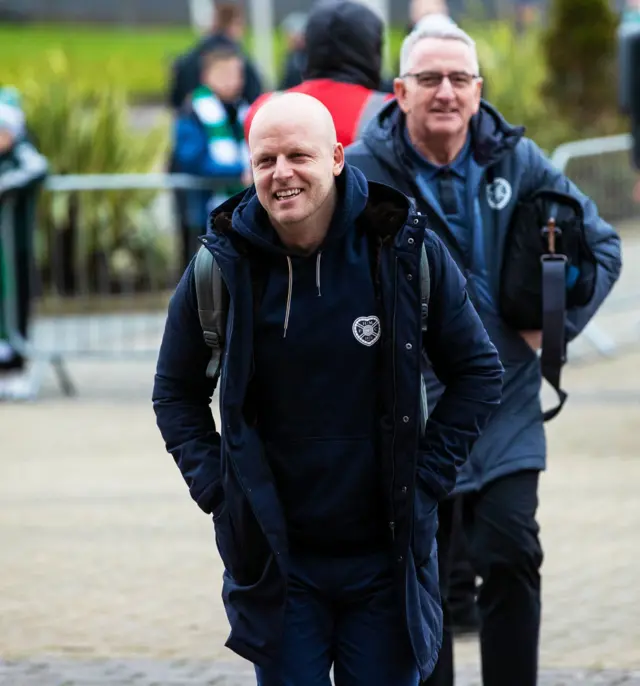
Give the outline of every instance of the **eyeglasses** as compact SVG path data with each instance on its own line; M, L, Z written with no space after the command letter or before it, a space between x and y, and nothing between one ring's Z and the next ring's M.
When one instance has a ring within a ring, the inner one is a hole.
M474 80L478 79L479 76L462 71L452 72L448 74L444 74L440 72L423 71L418 73L406 73L400 78L405 78L410 77L415 78L419 86L428 89L434 89L439 87L446 77L454 89L461 90L470 86Z

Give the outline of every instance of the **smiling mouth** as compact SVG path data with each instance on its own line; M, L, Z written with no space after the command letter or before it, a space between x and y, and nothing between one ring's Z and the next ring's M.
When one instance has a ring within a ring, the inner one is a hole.
M277 201L281 201L290 199L298 196L303 190L299 188L293 188L291 189L287 189L275 192L273 195Z

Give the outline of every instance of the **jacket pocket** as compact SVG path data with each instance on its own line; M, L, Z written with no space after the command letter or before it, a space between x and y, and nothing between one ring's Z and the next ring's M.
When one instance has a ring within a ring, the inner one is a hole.
M213 513L212 517L214 525L215 539L217 548L225 568L231 573L238 564L234 564L235 558L235 544L229 510L226 502L223 502L221 506Z
M260 536L261 540L256 540L257 536L241 536L234 521L230 507L225 502L213 516L216 545L224 566L229 574L239 585L248 586L255 584L263 574L269 551L268 545L264 537ZM258 526L255 522L255 532L259 531Z
M427 492L418 479L416 483L414 502L412 545L415 564L417 568L424 566L430 558L438 526L438 520L437 501Z

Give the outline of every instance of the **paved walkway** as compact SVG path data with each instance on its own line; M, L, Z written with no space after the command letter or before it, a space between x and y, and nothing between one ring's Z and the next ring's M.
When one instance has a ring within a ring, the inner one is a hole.
M216 553L211 522L194 505L158 434L149 400L153 365L148 363L72 365L81 395L75 399L62 399L50 378L36 404L0 405L0 660L0 683L4 686L138 685L250 684L250 670L223 647L228 627L220 599L221 566ZM572 396L562 416L549 425L550 467L542 480L540 519L546 555L544 570L544 616L540 661L546 673L540 684L640 684L640 626L640 522L638 426L640 422L640 353L625 358L566 370L566 385ZM474 640L457 644L458 663L463 671L459 686L477 683L478 650Z
M181 661L171 662L152 660L131 659L127 660L101 660L90 662L82 661L42 660L0 665L0 686L252 686L256 683L253 671L243 665L192 661ZM640 686L640 671L635 672L616 670L545 670L539 677L539 686L566 686L575 684L582 686ZM457 675L456 686L482 686L476 669L462 669Z

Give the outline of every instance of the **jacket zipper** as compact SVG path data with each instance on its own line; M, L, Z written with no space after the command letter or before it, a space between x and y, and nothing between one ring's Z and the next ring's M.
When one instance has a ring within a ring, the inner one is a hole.
M394 263L394 299L392 329L392 365L393 387L393 431L391 457L391 489L390 493L391 515L391 520L389 526L391 533L392 542L395 542L395 511L394 504L395 482L395 466L397 411L397 390L396 357L396 320L398 292L398 259L396 255Z

